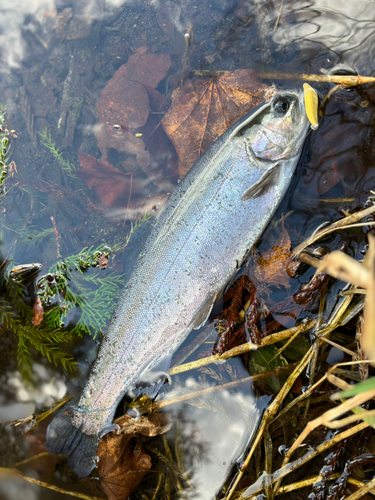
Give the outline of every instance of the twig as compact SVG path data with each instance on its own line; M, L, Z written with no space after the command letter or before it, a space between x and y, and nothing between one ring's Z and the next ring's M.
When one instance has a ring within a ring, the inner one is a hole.
M50 456L50 453L48 452L42 452L38 454L28 458L13 465L13 467L17 467L22 466L40 458L42 458L46 456Z
M356 500L362 498L366 493L371 491L375 485L375 478L374 478L366 484L354 493L346 498L346 500Z
M295 363L262 373L247 377L224 384L212 387L198 391L178 396L174 398L168 399L155 403L155 406L153 406L153 411L159 410L160 408L184 401L204 396L207 394L225 389L227 389L238 386L238 385L249 382L251 383L265 378L274 376L282 373L289 370L293 369L298 363Z
M61 237L58 231L56 223L54 216L51 216L51 220L53 225L54 231L56 238L57 256L59 259L61 255L61 253L60 255L61 241Z
M291 256L293 258L297 255L303 250L307 247L313 244L321 238L339 229L344 228L359 221L368 215L375 212L375 205L373 205L359 212L357 212L335 222L329 226L325 227L308 238L293 250ZM370 222L365 225L371 224Z
M217 354L175 367L169 370L169 375L173 375L198 368L220 361L228 359L232 357L240 355L250 351L259 349L265 346L270 345L289 338L297 332L300 333L304 332L314 327L317 322L313 320L310 320L305 323L296 327L291 328L278 333L273 334L261 339L260 345L250 342L243 344L227 351L221 355Z
M256 437L250 450L244 461L240 470L232 484L225 499L226 500L230 499L235 491L253 455L256 448L277 412L286 396L296 380L306 367L312 355L312 348L310 348L301 361L288 378L284 385L277 395L275 399L267 409L264 414L257 433Z
M278 482L292 472L320 454L343 440L356 434L369 427L369 424L363 422L334 436L329 440L324 442L314 449L309 451L302 457L290 463L286 466L283 466L272 474L271 479L272 484ZM250 487L255 489L250 493L253 496L263 491L263 486L258 487L254 485ZM248 500L251 496L243 496L240 500ZM373 483L370 489L374 487Z
M346 86L355 86L375 82L375 77L370 77L358 75L327 75L305 74L298 74L276 73L262 73L259 77L266 79L294 80L298 80L320 82L328 82L338 84L342 84Z
M16 469L10 468L0 468L0 475L9 476L13 476L17 475L26 481L48 489L59 492L63 494L68 495L86 500L103 500L103 497L99 497L89 496L85 494L72 491L65 490L56 486L50 484L43 481L26 476L22 473Z

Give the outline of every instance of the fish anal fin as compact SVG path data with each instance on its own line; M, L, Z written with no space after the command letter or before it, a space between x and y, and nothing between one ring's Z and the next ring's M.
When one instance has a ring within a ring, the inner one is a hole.
M170 367L173 353L170 353L160 358L158 362L145 370L138 381L136 386L133 392L137 395L145 395L152 399L156 396L160 389L163 385L165 381L168 377L168 371Z
M254 199L259 197L265 194L277 183L279 174L278 164L273 166L262 175L258 181L247 189L246 189L241 198L242 201L246 201L252 198Z

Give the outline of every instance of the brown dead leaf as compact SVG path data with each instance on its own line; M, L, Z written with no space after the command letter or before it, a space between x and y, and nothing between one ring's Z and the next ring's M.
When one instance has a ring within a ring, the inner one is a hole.
M31 320L31 322L34 326L38 326L42 323L44 316L44 311L40 297L37 297L37 298L34 304L33 309L34 316Z
M214 77L187 83L180 89L175 90L172 95L172 104L168 112L162 119L163 128L175 147L179 158L179 170L180 178L184 177L189 170L203 153L237 120L253 108L265 100L266 93L269 87L260 83L254 70L244 69Z
M249 271L249 275L255 285L264 283L278 287L280 286L289 287L289 276L287 270L287 262L291 254L291 240L285 228L283 220L281 233L274 246L259 256L250 267Z
M127 434L117 435L113 433L108 433L99 443L97 454L99 458L98 467L98 474L103 488L109 500L126 500L132 492L142 480L152 466L151 457L141 448L140 441L134 446L132 442L132 436Z
M81 180L85 182L89 187L93 189L98 197L105 207L112 207L119 200L126 205L130 202L131 190L131 174L126 174L114 167L104 159L98 160L90 155L79 152L78 154L81 168L77 173Z
M97 114L100 126L96 132L98 146L103 156L103 160L107 158L107 149L113 148L121 152L125 152L136 155L137 161L142 168L146 168L150 161L150 156L142 139L135 137L134 130L145 125L149 114L149 100L147 92L142 83L155 88L166 75L171 63L170 56L166 54L147 54L147 47L142 47L129 57L128 61L117 70L102 92L97 107Z

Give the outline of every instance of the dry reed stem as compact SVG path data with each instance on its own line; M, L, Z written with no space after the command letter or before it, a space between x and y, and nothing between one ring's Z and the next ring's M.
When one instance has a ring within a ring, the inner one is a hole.
M312 354L312 348L310 348L289 377L271 404L264 413L255 439L251 448L242 465L241 469L234 480L226 497L225 500L230 500L249 463L258 444L274 418L287 394L288 394L295 381L307 366Z
M327 75L305 74L274 73L263 73L258 76L265 79L293 80L298 80L318 82L326 82L345 85L346 86L356 86L375 82L375 78L366 76L358 75Z
M28 482L63 494L79 498L86 500L103 500L103 497L88 496L88 495L81 493L66 490L42 481L26 476L16 469L10 468L6 468L0 467L0 476L7 477L13 477L17 476Z
M163 407L182 402L188 400L197 398L202 397L208 394L226 389L229 389L248 382L252 383L262 379L283 373L294 368L298 363L295 363L259 374L247 377L224 384L197 391L161 401L155 403L153 407L153 411L156 411Z
M292 491L306 487L311 486L317 482L322 476L318 475L313 477L293 483L283 486L278 490L277 495L288 493ZM348 483L358 487L359 488L366 486L368 484L351 477L348 477L347 480ZM331 481L335 480L339 478L341 474L339 473L334 473L326 477L326 481ZM257 500L257 495L252 495L249 497L241 497L241 500ZM375 489L369 491L370 493L375 494Z
M324 442L315 448L309 451L302 457L284 466L284 465L272 474L271 483L279 483L282 479L295 470L308 462L320 454L344 440L360 432L369 427L369 424L363 422L334 436L329 440ZM252 491L251 495L254 496L263 491L263 485L256 490ZM241 500L248 500L252 497L250 495L246 497L241 497ZM371 489L375 486L372 484Z
M362 219L368 215L375 212L375 205L373 205L359 212L357 212L337 221L330 225L325 227L308 238L294 249L292 253L291 257L294 257L307 247L313 244L321 238L339 229L345 228L350 225L355 223ZM365 225L371 225L370 221L369 223Z
M191 370L228 359L232 357L240 355L250 351L259 349L265 346L270 345L289 338L295 334L304 332L314 327L317 321L310 320L305 323L296 327L291 328L278 333L272 334L262 339L261 340L260 344L257 344L250 342L237 346L227 351L221 355L217 354L178 366L174 367L169 370L169 375L173 375Z
M346 500L356 500L362 498L367 493L371 491L375 486L375 478L374 478L354 493L346 498Z

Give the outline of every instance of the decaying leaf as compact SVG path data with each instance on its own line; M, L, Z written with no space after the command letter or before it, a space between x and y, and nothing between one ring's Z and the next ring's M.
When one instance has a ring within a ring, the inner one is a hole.
M149 415L144 415L137 419L125 415L116 420L117 425L121 426L118 434L112 433L108 434L100 441L97 453L99 458L98 467L98 473L105 492L110 500L126 500L131 493L138 485L152 465L150 456L142 450L140 438L135 445L135 437L141 435L150 437L165 433L171 428L172 423L166 414L162 413L152 413Z
M78 152L81 168L76 174L94 191L105 207L110 207L120 200L125 206L130 202L132 180L130 174L126 174L114 167L104 159L98 160L90 155Z
M135 137L134 130L145 125L149 114L149 100L147 92L142 83L155 88L166 75L171 63L170 56L165 54L147 54L147 48L142 47L129 57L128 61L118 69L101 93L97 106L97 114L99 122L96 133L99 148L103 156L103 160L107 158L107 149L113 148L121 152L127 152L135 155L140 166L149 165L150 157L141 138Z
M34 315L32 319L31 318L31 322L34 326L38 326L42 323L44 316L44 311L42 303L40 297L37 297L33 307L33 311Z
M98 474L103 488L109 500L126 500L134 489L136 488L143 478L152 467L151 459L149 455L141 449L140 441L134 446L131 435L117 435L113 433L109 433L100 441L97 452L99 458L98 467Z
M95 193L105 208L111 208L111 215L121 219L132 220L137 220L147 212L149 213L160 209L168 197L162 194L148 195L147 187L152 183L135 177L130 173L125 173L114 167L104 159L98 160L90 155L79 152L79 160L81 165L81 169L77 173L81 180L87 184Z
M260 255L250 266L249 271L249 276L255 284L264 284L264 283L278 287L280 286L289 287L289 276L286 265L291 253L291 241L283 222L281 234L273 247Z
M179 158L179 170L180 178L184 177L195 162L235 121L265 100L269 87L260 83L254 70L244 69L209 78L186 83L181 89L175 90L172 95L172 104L167 114L163 117L162 124L165 131L175 147Z

